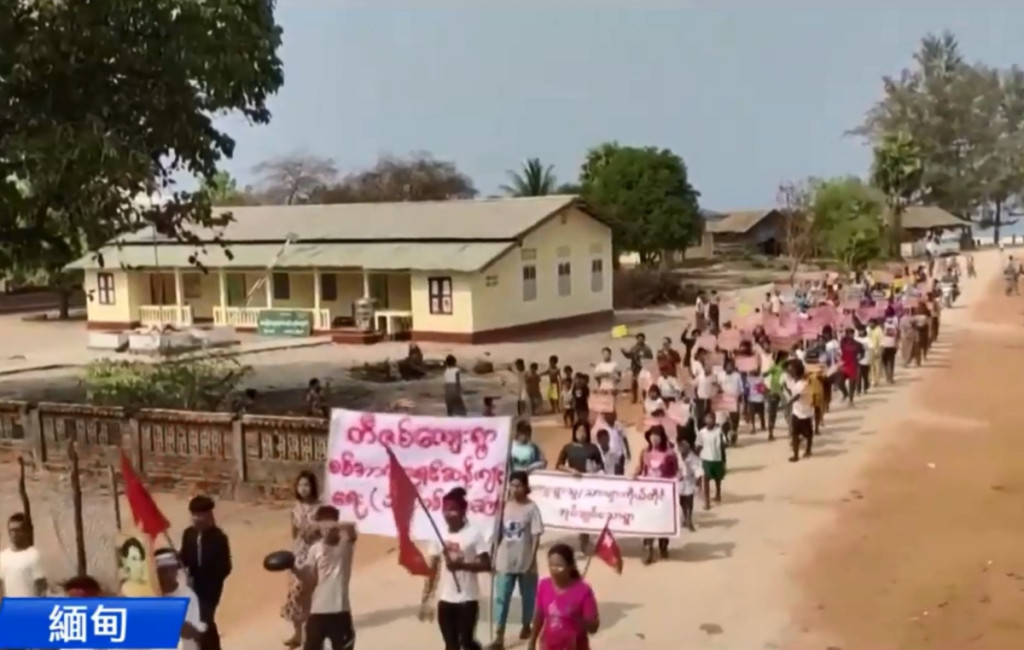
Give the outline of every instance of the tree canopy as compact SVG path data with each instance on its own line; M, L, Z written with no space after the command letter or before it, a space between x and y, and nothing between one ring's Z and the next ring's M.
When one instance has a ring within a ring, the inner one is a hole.
M916 145L922 163L917 186L906 200L939 206L958 216L995 224L994 236L998 240L1000 223L1018 214L1024 194L1024 70L1016 66L1003 70L966 60L953 33L947 32L940 35L928 35L923 39L911 65L896 76L883 78L885 96L868 111L863 123L854 132L865 137L877 152L884 151L883 142L899 133Z
M382 158L371 168L348 175L336 184L322 187L314 193L312 202L329 203L432 201L473 198L478 194L472 180L458 169L454 162L436 159L427 153L419 153L404 157L387 156Z
M607 142L590 151L581 173L582 195L598 213L612 223L614 244L618 250L636 251L645 264L668 264L670 251L684 251L699 234L701 226L698 202L699 194L689 182L686 166L681 158L670 150L653 147L626 147Z
M532 158L525 161L519 171L507 171L510 182L499 187L506 195L518 197L544 196L556 193L559 187L552 164L545 166L539 158Z
M278 51L282 32L275 22L272 0L32 0L0 3L0 209L0 268L60 267L89 250L96 250L113 236L152 223L162 235L184 241L195 241L191 227L215 225L230 217L214 217L207 193L179 190L175 178L184 173L209 184L217 177L219 161L232 155L235 141L214 126L214 116L237 112L252 124L265 124L271 119L266 100L284 83ZM160 194L159 202L137 201L136 197Z

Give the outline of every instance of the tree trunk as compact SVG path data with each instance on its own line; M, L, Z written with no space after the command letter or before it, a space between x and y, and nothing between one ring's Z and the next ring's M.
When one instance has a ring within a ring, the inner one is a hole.
M993 226L993 244L997 246L999 245L1000 237L1000 231L1002 212L1002 201L995 201L995 212Z
M902 259L901 251L903 214L903 210L902 206L897 206L892 210L889 234L889 251L892 258L896 260Z
M58 291L59 307L59 319L66 320L70 318L70 308L71 290L65 287L60 287L56 290Z

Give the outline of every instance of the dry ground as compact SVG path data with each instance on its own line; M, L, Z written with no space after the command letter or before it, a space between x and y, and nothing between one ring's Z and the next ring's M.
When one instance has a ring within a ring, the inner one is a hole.
M958 334L948 358L948 368L928 375L901 421L892 421L891 444L873 460L860 480L860 488L838 508L837 523L819 540L802 573L808 599L800 620L805 631L841 641L832 645L845 648L885 648L889 650L1001 650L1024 647L1024 554L1024 439L1021 434L1022 390L1024 383L1024 299L1003 297L997 281L977 309L973 326Z

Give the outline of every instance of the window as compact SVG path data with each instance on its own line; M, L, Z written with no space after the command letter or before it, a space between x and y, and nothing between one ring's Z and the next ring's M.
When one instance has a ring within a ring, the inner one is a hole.
M537 257L537 253L536 249L532 248L522 248L521 251L521 261L534 261Z
M592 292L596 292L598 293L603 291L603 259L593 259L591 265L591 286Z
M183 274L182 280L183 294L184 298L189 299L200 299L202 296L202 277L200 274L191 273L187 274Z
M523 292L523 301L528 302L537 299L537 274L535 265L524 265L522 268Z
M115 289L114 278L111 273L104 273L102 272L97 274L97 295L98 303L102 305L111 305L115 304Z
M485 287L494 287L498 285L498 276L496 275L485 276Z
M428 279L428 292L430 304L430 314L449 315L453 314L452 296L452 281L450 277L433 277Z
M333 273L320 274L320 286L321 300L326 301L337 301L337 275Z
M290 300L290 276L286 273L273 273L272 278L272 292L274 299L286 300Z
M558 292L559 296L569 296L571 293L571 262L559 262L557 269L557 278Z

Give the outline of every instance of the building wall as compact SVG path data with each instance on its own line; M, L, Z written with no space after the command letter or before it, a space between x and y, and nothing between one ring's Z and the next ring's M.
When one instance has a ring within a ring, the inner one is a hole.
M143 297L149 294L141 274L118 269L86 270L83 288L87 296L86 308L88 321L98 323L106 323L127 327L139 321L139 307L143 302ZM113 283L113 304L100 304L99 278L105 274L109 276Z
M446 274L431 272L413 272L411 276L411 310L413 314L413 328L415 332L421 332L445 334L468 334L473 332L475 327L474 298L473 294L476 276L472 274ZM441 277L450 279L452 288L452 314L431 314L430 307L429 279Z
M573 208L565 213L564 218L556 217L526 236L522 242L472 279L473 309L473 329L478 332L521 326L531 323L565 319L612 310L612 244L610 228ZM524 267L535 267L536 297L529 301L524 294ZM569 295L560 295L558 269L562 263L569 263ZM597 260L600 266L598 291L592 284L592 265Z

